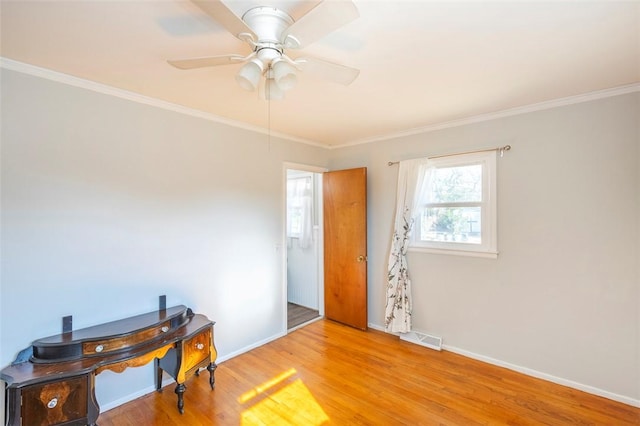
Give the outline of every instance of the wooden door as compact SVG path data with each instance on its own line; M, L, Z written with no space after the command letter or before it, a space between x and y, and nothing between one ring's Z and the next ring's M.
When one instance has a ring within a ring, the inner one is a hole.
M353 169L328 172L323 174L324 253L324 272L325 278L324 293L326 318L363 330L367 330L367 242L366 235L367 229L366 218L366 168Z

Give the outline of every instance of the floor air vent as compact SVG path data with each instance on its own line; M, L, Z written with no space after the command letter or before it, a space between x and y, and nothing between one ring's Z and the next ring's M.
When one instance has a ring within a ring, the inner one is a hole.
M409 333L400 333L400 339L409 342L430 348L436 350L440 351L442 348L442 338L424 333L416 331L410 331Z

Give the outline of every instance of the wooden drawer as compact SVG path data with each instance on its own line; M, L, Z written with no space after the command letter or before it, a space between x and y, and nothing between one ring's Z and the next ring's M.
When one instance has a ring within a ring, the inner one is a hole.
M116 337L103 340L91 341L83 343L83 355L87 356L103 354L128 348L133 347L141 343L145 343L166 332L169 331L171 326L169 321L167 321L158 325L127 336Z
M189 370L206 360L210 360L211 337L211 330L207 329L188 340L184 341L183 360L184 370Z
M56 425L63 424L86 424L87 414L88 377L84 376L53 382L25 387L22 391L22 425L27 426Z

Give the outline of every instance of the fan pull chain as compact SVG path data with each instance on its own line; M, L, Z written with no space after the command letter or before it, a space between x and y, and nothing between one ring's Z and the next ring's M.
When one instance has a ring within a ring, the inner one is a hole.
M271 92L270 94L271 89L270 85L266 84L265 90L267 90L268 115L268 153L271 153Z

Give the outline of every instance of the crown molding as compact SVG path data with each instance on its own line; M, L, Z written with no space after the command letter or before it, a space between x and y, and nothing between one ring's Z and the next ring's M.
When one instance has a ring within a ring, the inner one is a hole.
M474 116L382 135L352 141L336 145L328 145L282 133L270 131L262 127L251 125L180 105L150 97L55 71L20 62L0 56L0 67L73 86L151 106L234 127L287 140L330 150L427 133L444 129L482 122L585 102L637 92L640 92L640 83L634 83L627 85L571 96Z
M163 109L229 126L295 142L323 148L328 148L323 144L282 133L271 131L265 128L229 119L199 110L146 96L133 92L66 74L17 61L0 56L0 68L18 72L92 91L124 99L138 103Z
M407 130L363 139L332 146L333 149L370 143L404 137L427 133L439 130L487 121L518 115L565 106L616 96L637 92L640 92L640 83L635 83L631 84L577 95L508 109L491 113L478 115L460 119Z

